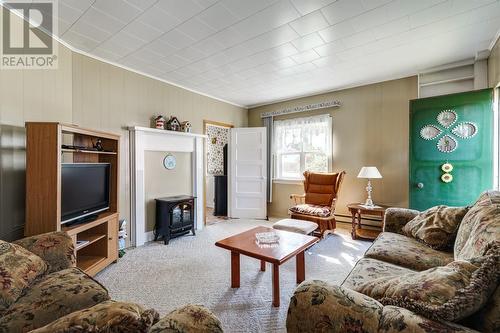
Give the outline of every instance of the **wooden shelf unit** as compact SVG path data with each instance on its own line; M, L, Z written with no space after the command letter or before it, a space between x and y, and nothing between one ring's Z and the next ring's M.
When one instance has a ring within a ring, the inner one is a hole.
M77 266L90 275L93 275L118 259L118 226L119 212L118 208L119 158L120 136L115 134L81 128L75 125L71 125L54 122L26 122L26 214L25 237L53 231L66 231L74 241ZM109 209L99 214L97 220L68 227L61 223L61 163L110 163L110 202ZM63 144L92 148L97 139L101 140L104 151L83 150L62 148ZM76 240L87 240L90 241L77 247Z

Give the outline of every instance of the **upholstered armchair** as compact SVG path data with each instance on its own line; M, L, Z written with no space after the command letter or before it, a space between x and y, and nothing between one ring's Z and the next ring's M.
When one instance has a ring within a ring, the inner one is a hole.
M294 205L289 208L289 213L293 219L305 220L314 222L319 225L319 234L323 237L336 228L335 211L338 195L343 179L345 175L345 171L337 173L315 173L307 171L304 174L304 194L292 194L290 197Z

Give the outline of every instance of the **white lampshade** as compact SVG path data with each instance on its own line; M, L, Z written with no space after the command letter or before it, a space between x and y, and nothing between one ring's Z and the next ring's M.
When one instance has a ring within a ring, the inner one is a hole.
M378 178L382 178L382 176L376 167L372 166L364 166L366 167L362 167L357 177L360 178L374 179Z

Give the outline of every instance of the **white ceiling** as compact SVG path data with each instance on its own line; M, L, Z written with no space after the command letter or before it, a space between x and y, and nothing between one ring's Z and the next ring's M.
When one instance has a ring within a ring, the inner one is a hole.
M58 21L60 39L79 50L108 61L205 94L243 106L251 106L289 98L415 74L420 70L468 58L473 58L477 52L488 48L500 27L500 0L63 0L59 0Z

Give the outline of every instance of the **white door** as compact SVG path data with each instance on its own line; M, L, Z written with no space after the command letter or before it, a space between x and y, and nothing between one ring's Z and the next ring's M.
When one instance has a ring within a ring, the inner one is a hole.
M263 127L254 127L250 128L231 128L231 139L229 147L229 191L228 195L229 205L229 216L235 218L246 218L267 219L266 186L267 173L266 166L266 129Z

